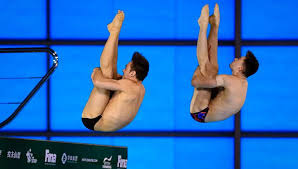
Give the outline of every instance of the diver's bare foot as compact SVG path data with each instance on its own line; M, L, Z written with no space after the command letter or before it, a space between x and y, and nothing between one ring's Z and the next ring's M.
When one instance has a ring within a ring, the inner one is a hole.
M214 10L214 14L213 15L209 17L209 23L213 26L217 26L218 28L220 21L220 16L219 7L217 3L216 4Z
M198 18L198 23L200 27L204 25L206 25L204 26L208 25L209 19L209 6L208 4L204 6L201 11L201 15L199 19Z
M124 19L124 12L120 10L118 10L118 12L111 23L109 24L108 24L107 28L108 26L108 31L111 33L119 33L121 29L122 24Z

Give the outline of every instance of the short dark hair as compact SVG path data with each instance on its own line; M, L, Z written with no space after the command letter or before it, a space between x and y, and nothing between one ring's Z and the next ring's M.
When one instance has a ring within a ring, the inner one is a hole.
M132 71L136 71L136 78L141 81L143 81L147 75L149 70L149 63L146 58L139 53L140 52L135 52L132 57L132 62L131 69Z
M247 77L251 76L252 75L257 72L259 65L258 61L254 55L251 51L247 51L245 60L244 61L244 69L243 74Z

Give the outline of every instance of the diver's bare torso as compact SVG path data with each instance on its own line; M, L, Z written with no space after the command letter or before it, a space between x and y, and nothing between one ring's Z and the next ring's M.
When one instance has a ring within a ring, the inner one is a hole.
M223 120L239 112L245 101L248 84L246 79L233 76L234 75L226 75L225 81L225 85L224 90L220 91L216 97L212 100L210 102L209 106L209 110L205 120L207 122Z
M102 118L99 121L94 127L95 130L106 131L114 131L120 129L125 126L133 120L142 102L145 93L145 89L141 82L135 82L131 80L126 79L122 79L118 81L120 82L123 87L123 91L115 91L115 92L112 97L109 101L102 114ZM98 108L97 107L99 103L98 103L96 107L96 103L102 101L100 100L93 100L94 103L92 107L89 107L89 111L95 110L95 112ZM101 93L94 93L95 95ZM96 97L92 98L96 99Z

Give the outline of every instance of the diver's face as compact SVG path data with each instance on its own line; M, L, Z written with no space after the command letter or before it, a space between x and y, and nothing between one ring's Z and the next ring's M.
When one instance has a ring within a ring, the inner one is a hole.
M131 69L132 62L128 62L130 63L126 64L125 69L123 69L123 77L126 78L130 77Z
M233 62L230 64L230 68L233 70L240 69L238 68L243 69L243 65L244 63L245 57L238 57L240 58L235 58Z

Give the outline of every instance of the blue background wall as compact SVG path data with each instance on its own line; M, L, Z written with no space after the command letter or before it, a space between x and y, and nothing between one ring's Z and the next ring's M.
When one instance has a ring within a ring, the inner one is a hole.
M92 137L67 136L61 137L36 137L41 139L123 146L128 146L129 150L128 169L154 168L163 169L204 168L208 169L223 168L230 169L234 167L234 149L235 139L232 134L235 130L233 117L221 122L202 124L193 121L189 114L189 106L193 90L190 81L197 64L195 45L137 45L138 41L160 40L174 42L182 40L195 42L199 29L197 22L203 4L209 3L211 12L216 1L219 3L221 14L219 41L226 45L219 45L218 54L220 73L227 74L231 73L228 66L235 56L235 0L208 1L196 0L140 0L112 0L108 1L100 0L63 0L26 0L0 0L0 16L3 20L0 32L1 47L44 47L46 41L59 54L59 66L52 76L49 83L43 86L15 119L0 131L9 133L18 132L89 132L81 123L81 114L92 88L90 76L94 67L99 66L99 60L103 45L91 45L87 42L106 40L108 36L106 26L113 18L118 8L125 11L125 19L120 36L120 41L129 40L136 42L132 45L119 45L118 68L120 72L131 58L134 51L138 51L148 58L150 65L150 72L144 82L146 93L142 106L133 122L118 132L137 132L142 133L151 132L194 133L215 132L220 134L214 137L175 137L171 136L155 137L122 137L118 136ZM298 116L295 106L298 100L295 88L298 84L297 77L297 45L286 46L282 44L271 46L266 43L259 45L250 44L241 46L242 56L249 50L253 51L260 63L260 69L256 74L248 79L249 85L246 103L241 111L241 132L253 132L286 133L298 131ZM298 16L295 0L273 1L242 0L241 17L241 41L298 41L298 24L294 21ZM297 138L267 138L260 136L241 138L241 168L279 168L288 169L297 168ZM44 75L47 70L47 54L1 54L0 78L7 77L35 77ZM0 103L20 102L36 84L39 79L18 79L10 80L0 79ZM16 105L0 104L1 118L3 119L16 108ZM47 1L51 7L47 15ZM80 45L72 45L77 41L82 41ZM59 41L69 41L62 44L54 43ZM232 133L228 137L220 133ZM11 45L16 41L20 45ZM27 45L34 41L34 45ZM146 158L141 154L147 154Z

